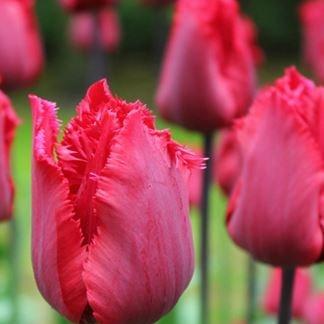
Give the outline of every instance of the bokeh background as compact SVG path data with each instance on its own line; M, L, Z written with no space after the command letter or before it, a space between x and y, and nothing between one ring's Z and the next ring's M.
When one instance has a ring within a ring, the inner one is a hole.
M12 99L22 121L18 131L13 154L13 168L17 194L15 213L16 221L12 224L0 224L0 323L46 324L67 322L54 312L38 293L34 280L30 258L30 170L31 120L27 97L27 93L35 93L50 100L57 102L60 108L59 116L65 123L74 112L75 106L82 97L87 86L88 57L76 51L70 46L67 35L68 16L62 10L56 0L39 0L37 4L37 11L47 56L46 69L39 81L31 88L9 94ZM139 99L154 111L154 95L158 77L159 61L162 55L156 40L156 34L167 36L169 23L172 16L172 8L162 9L155 9L142 6L135 0L122 0L119 9L122 25L122 43L119 51L108 59L107 75L112 91L121 97L131 101ZM211 323L239 323L245 316L246 293L246 269L247 257L228 238L224 225L224 215L226 208L226 199L215 185L212 190L211 255L210 287L211 297ZM259 29L259 38L266 55L266 61L259 71L260 85L271 81L282 73L284 66L294 64L298 66L306 73L300 63L300 36L297 10L300 0L242 0L241 4L245 12L253 18ZM199 270L197 270L190 286L174 310L159 322L165 324L181 323L194 324L199 323ZM200 146L202 141L199 135L165 123L158 118L157 122L160 128L171 128L174 137L179 141L189 145ZM258 266L258 296L261 298L267 276L267 269L263 266ZM192 210L192 220L195 236L196 250L199 251L199 214L197 210ZM272 323L276 320L266 317L259 308L256 323ZM322 268L317 267L314 271L318 286L322 286L320 273ZM165 24L160 23L165 18Z

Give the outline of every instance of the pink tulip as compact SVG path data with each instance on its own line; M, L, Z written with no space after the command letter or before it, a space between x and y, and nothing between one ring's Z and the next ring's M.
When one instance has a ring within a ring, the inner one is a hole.
M15 131L19 121L17 117L10 101L8 97L4 93L0 91L0 189L1 187L0 196L0 220L4 220L9 219L12 215L13 208L14 188L13 180L12 180L10 168L10 156L12 143L15 135Z
M90 10L95 9L99 9L103 8L107 6L113 5L118 3L118 0L59 0L62 7L66 10L74 12L77 11Z
M58 144L57 137L59 129L55 104L31 95L31 104L33 112L33 157L32 180L33 213L32 238L33 265L38 286L45 299L57 310L71 321L90 318L101 323L153 323L173 307L192 277L194 264L191 227L189 222L188 181L190 170L202 166L203 161L172 140L168 131L155 130L154 120L148 109L140 102L128 103L112 96L105 81L100 81L89 88L85 98L78 106L76 115L65 129L63 140Z
M221 127L228 126L234 118L245 113L250 105L256 89L255 61L257 52L255 42L252 23L242 16L237 0L217 0L213 1L205 0L179 0L177 4L173 23L173 27L163 66L156 99L161 115L169 121L180 124L188 128L206 133L213 131Z
M300 75L294 67L286 70L284 77L277 80L274 85L267 88L261 92L255 101L247 117L241 120L236 127L242 151L242 170L229 205L227 223L229 234L238 245L253 255L257 260L277 266L286 267L305 266L321 260L323 255L323 228L321 222L321 217L323 208L322 189L324 185L324 139L322 130L324 123L324 88L316 87L313 82Z
M322 82L324 81L324 0L314 0L312 1L308 1L302 4L300 8L300 15L302 28L303 40L303 52L305 61L309 66L316 77L316 78Z
M74 14L71 18L70 25L70 38L72 43L75 47L84 51L88 51L92 48L95 41L95 21L96 17L90 12L82 12ZM113 9L104 9L99 12L99 24L100 42L102 49L108 52L113 52L117 50L119 46L120 40L120 31L119 18L117 12Z
M308 299L305 304L303 314L303 318L306 324L323 324L324 322L324 293L318 293L308 298Z
M308 299L311 293L312 285L312 280L309 273L305 270L297 269L296 273L292 305L292 316L296 318L301 318L303 315L303 311L306 300ZM281 269L277 268L272 272L264 297L263 303L263 307L266 313L272 315L277 315L279 311L280 300L281 282L282 278L281 273Z
M43 53L35 15L33 5L33 1L3 0L0 3L0 11L1 15L0 22L0 74L2 77L2 86L6 88L13 88L28 85L38 77L43 67Z

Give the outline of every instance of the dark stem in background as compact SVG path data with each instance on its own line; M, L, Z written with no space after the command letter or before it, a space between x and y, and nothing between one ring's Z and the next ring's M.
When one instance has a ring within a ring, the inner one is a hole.
M17 222L15 218L11 218L9 226L9 245L8 249L9 253L9 290L12 310L11 317L11 323L18 323L18 291L19 269L20 269L19 264L19 257L18 238L20 237L18 231Z
M293 292L294 284L295 272L295 268L282 268L281 294L280 307L278 320L278 324L289 324L291 319L291 311Z
M208 272L209 236L209 197L210 187L212 176L212 166L213 134L207 134L204 138L204 157L209 158L206 162L206 168L203 174L203 180L201 204L201 268L201 324L205 324L208 323L208 297L209 293L208 286Z
M153 8L155 9L154 22L153 47L155 63L159 70L161 60L162 60L163 55L166 42L168 33L169 25L168 27L167 12L164 8L156 7L158 8Z
M253 258L249 256L247 262L247 307L246 320L247 324L249 324L253 323L255 314L256 304L256 296L257 284L256 280L257 274L257 267L255 262Z
M107 58L101 42L100 21L98 12L94 11L93 14L94 18L93 21L94 25L93 32L93 43L89 53L89 62L88 69L89 67L88 76L88 83L91 84L105 77L106 77L107 67Z

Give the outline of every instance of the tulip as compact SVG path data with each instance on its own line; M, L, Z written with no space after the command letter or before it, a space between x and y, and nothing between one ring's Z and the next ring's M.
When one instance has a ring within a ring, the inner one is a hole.
M303 3L300 8L300 14L301 26L303 38L303 53L304 59L318 80L322 82L324 81L324 65L323 61L324 55L324 0L315 0Z
M22 86L28 85L38 77L43 67L43 51L33 6L33 1L3 0L0 3L1 20L0 18L0 74L2 78L2 87L9 88L16 88Z
M308 265L321 261L323 248L323 230L321 224L321 190L324 172L322 150L321 126L324 121L322 112L324 101L324 88L316 87L313 82L300 75L294 67L286 70L285 75L259 94L246 118L237 123L237 130L242 152L242 170L229 204L227 219L227 226L230 235L237 245L248 251L256 260L284 268L279 323L288 323L290 318L290 308L295 271L295 267Z
M84 12L74 14L71 18L70 25L70 38L73 45L78 49L85 51L90 51L95 43L95 38L94 40L95 32L95 21L96 17L92 13ZM107 52L115 52L119 46L120 40L120 30L119 19L118 15L116 11L112 9L105 9L100 11L98 16L99 22L99 35L101 48Z
M78 107L76 116L68 124L61 143L56 143L59 124L55 112L55 104L34 96L30 97L33 114L33 147L32 188L33 208L32 237L33 265L38 287L45 299L57 310L71 321L84 321L106 323L153 323L172 308L188 284L193 274L194 260L191 228L188 215L188 179L191 169L202 166L203 161L173 141L168 131L155 130L153 117L143 104L137 102L129 104L112 96L105 81L100 81L89 88L85 98Z
M0 185L1 189L0 194L0 220L6 220L11 218L13 209L14 188L13 181L11 176L10 167L10 156L11 148L15 134L15 131L19 121L17 116L8 97L0 90Z
M99 9L103 8L107 6L114 5L118 3L118 0L59 0L62 7L66 10L74 12L77 11Z
M233 119L245 113L251 102L256 88L255 63L256 48L253 30L254 28L251 21L241 15L238 4L235 0L217 0L213 1L205 0L196 1L186 0L180 0L177 4L173 23L173 27L164 62L156 98L156 102L162 116L169 121L179 124L187 128L205 133L210 133L221 127L230 125Z
M295 286L292 304L292 313L293 317L298 318L302 318L304 306L311 293L312 281L309 273L305 270L299 268L296 272ZM263 308L266 313L271 315L273 314L277 314L279 309L280 299L281 275L281 270L278 268L272 271L265 293L263 303Z
M313 82L300 75L294 67L286 70L284 77L277 80L274 85L261 92L253 104L249 114L237 124L237 131L242 149L242 169L240 178L231 198L228 213L227 224L230 235L238 245L250 252L257 260L277 266L293 267L309 265L320 260L323 248L323 231L320 223L321 191L323 168L323 160L321 148L321 124L324 120L323 107L323 88L316 87Z
M304 318L306 324L320 324L324 323L324 293L318 293L308 298L308 299L305 304L303 312L303 320Z

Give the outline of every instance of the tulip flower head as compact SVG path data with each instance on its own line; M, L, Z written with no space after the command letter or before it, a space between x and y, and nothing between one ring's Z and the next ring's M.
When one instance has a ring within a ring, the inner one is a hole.
M310 274L305 270L299 268L296 272L295 282L293 295L292 308L292 316L295 318L302 318L305 304L311 293L312 286L312 282ZM281 284L282 276L281 269L277 268L272 272L264 297L263 303L263 307L266 313L272 315L277 315L279 311L280 299Z
M309 297L305 304L303 314L303 318L307 324L320 324L324 323L324 293L318 293L314 295L310 297Z
M74 14L71 18L70 25L70 38L73 45L78 49L85 51L90 51L93 47L96 41L94 38L95 21L96 17L90 12L82 12ZM100 42L101 48L107 52L115 52L118 48L120 41L120 30L119 19L118 15L116 11L112 9L102 9L98 14L99 24Z
M311 69L317 79L322 82L324 81L324 0L314 0L312 1L308 1L302 4L300 8L300 15L303 39L303 55L305 61Z
M194 265L191 227L189 220L188 178L191 169L202 166L203 161L170 139L169 131L157 131L154 126L154 120L145 106L139 102L129 104L112 96L105 82L100 81L89 88L85 98L78 107L76 116L70 122L65 130L62 142L57 144L58 123L55 113L55 104L31 95L31 104L33 112L33 168L32 172L33 220L33 266L38 287L45 299L58 311L73 322L90 317L101 323L153 323L173 307L191 279Z
M324 88L316 87L313 82L300 75L294 67L286 70L285 75L260 93L252 106L250 113L237 124L237 132L242 151L242 170L237 184L232 195L228 210L227 223L229 234L238 245L253 255L255 259L275 266L288 267L305 266L321 260L323 255L323 228L321 223L324 165L323 135L324 111Z
M178 0L171 35L166 54L156 97L156 101L162 116L170 121L200 132L209 133L221 127L228 126L234 118L245 113L250 105L256 89L255 56L257 52L255 42L252 22L241 15L238 4L236 0Z
M74 12L76 11L80 11L97 9L101 9L107 6L114 5L118 3L118 0L59 0L62 7L66 10Z
M12 179L10 169L10 155L12 143L15 135L15 131L19 121L9 99L4 93L0 91L0 185L1 189L0 194L0 221L9 219L12 215L13 206L14 190L13 180Z
M0 11L1 15L0 24L0 74L2 77L2 87L10 89L28 85L38 77L43 67L43 51L37 24L34 12L34 1L28 0L2 0L0 3Z

